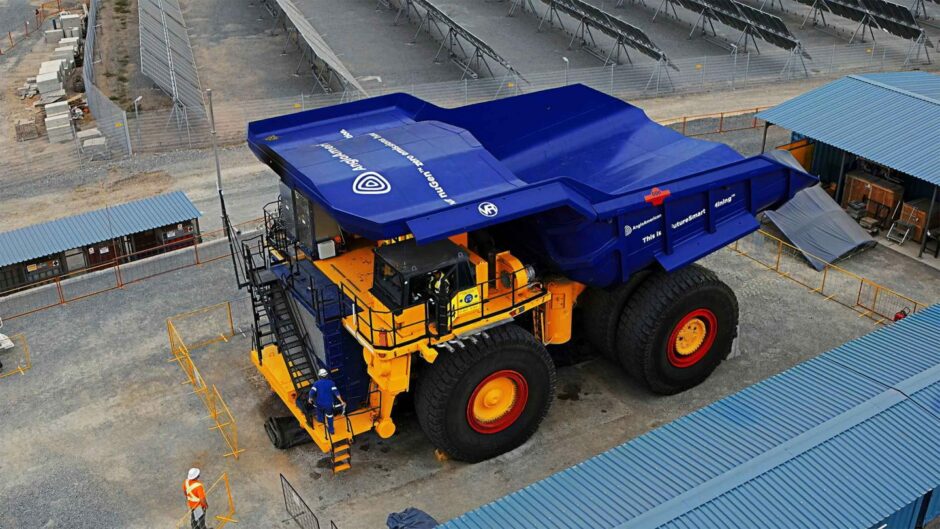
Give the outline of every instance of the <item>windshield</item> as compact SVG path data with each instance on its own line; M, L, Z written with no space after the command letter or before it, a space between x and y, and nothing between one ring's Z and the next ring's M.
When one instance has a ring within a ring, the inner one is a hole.
M404 293L404 286L402 274L387 262L376 255L373 285L374 294L385 304L392 309L400 308L402 305L402 301Z

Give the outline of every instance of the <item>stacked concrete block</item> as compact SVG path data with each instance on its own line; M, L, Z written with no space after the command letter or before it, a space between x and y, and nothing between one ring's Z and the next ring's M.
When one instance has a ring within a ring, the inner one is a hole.
M33 97L38 94L38 89L35 77L29 77L23 85L16 90L16 94L20 99L24 99Z
M59 82L63 81L66 76L66 61L62 59L56 59L41 63L39 71L39 76L50 73L55 73Z
M58 44L64 36L64 31L60 28L56 29L52 29L44 31L44 39L47 44Z
M61 115L50 118L46 118L46 127L48 136L50 143L66 143L74 140L74 132L68 115Z
M105 137L96 137L98 138L87 139L81 142L81 146L82 152L93 160L101 160L108 159L110 154Z
M59 46L72 46L73 50L76 55L79 49L81 40L78 36L72 37L64 38L59 42Z
M66 114L59 114L45 117L45 125L47 130L69 125L71 122L69 114L65 113Z
M84 143L84 141L89 140L100 138L103 138L103 136L98 128L91 128L80 131L76 133L76 138L80 141Z
M69 14L68 13L60 15L59 19L60 25L63 30L75 29L79 29L81 26L81 16L76 14Z
M37 76L37 85L40 95L46 95L58 91L63 90L63 86L58 72L51 72L47 73L44 73Z
M53 54L53 60L61 60L65 62L65 69L67 73L74 67L75 61L75 51L69 46L56 48Z
M70 112L70 108L68 102L57 102L48 104L44 107L46 114L47 118L63 115L68 116Z

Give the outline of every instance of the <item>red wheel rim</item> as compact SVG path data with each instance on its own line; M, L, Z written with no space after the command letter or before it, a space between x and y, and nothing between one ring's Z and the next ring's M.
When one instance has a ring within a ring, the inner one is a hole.
M670 334L667 344L667 359L672 366L679 368L687 368L694 365L707 355L714 343L718 329L717 318L712 311L702 308L690 312L679 321ZM696 327L700 324L704 325L705 333L701 341L693 350L686 352L682 351L682 336L687 333L690 327Z
M478 433L491 434L499 432L509 427L521 416L528 399L528 389L527 382L524 376L515 370L500 370L489 375L478 384L471 395L467 405L467 421L471 428ZM512 387L511 396L508 390Z

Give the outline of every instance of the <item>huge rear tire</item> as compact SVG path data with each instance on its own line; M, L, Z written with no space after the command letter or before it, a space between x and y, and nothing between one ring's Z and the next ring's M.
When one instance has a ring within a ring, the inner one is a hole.
M545 347L531 334L512 323L486 331L487 336L478 335L477 343L466 342L466 348L455 347L453 352L442 351L436 360L422 371L415 394L415 407L419 423L432 444L453 459L471 462L478 462L504 453L521 445L536 431L549 410L555 391L555 367Z
M608 289L592 287L582 295L583 302L580 308L580 326L590 344L605 357L614 362L618 361L617 337L620 317L631 295L647 276L648 272L642 271L633 275L627 283L620 284Z
M620 318L617 339L618 356L623 367L657 394L675 394L695 386L704 381L729 354L737 333L738 315L738 303L733 291L706 268L693 264L672 273L655 272L640 285L626 304Z

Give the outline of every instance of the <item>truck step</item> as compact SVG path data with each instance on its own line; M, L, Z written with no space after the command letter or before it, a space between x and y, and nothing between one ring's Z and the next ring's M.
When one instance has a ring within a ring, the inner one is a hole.
M333 467L333 475L338 474L351 468L351 465L348 463L342 463Z

